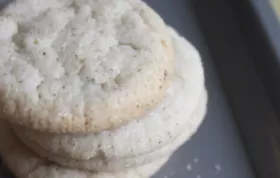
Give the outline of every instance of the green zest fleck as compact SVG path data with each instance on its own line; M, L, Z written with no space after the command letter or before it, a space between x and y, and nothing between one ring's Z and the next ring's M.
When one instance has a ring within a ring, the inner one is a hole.
M34 44L37 44L35 45L39 44L38 40L36 38L34 41Z
M122 84L121 83L121 76L119 75L118 74L115 78L115 83L118 85Z
M83 64L85 60L85 58L80 58L79 61L82 65Z

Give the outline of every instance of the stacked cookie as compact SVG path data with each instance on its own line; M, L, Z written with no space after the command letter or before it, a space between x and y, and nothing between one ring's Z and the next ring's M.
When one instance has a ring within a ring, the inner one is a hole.
M141 1L137 0L19 0L12 3L1 12L0 23L0 42L2 47L0 53L0 99L1 115L0 142L0 152L6 164L18 177L38 178L59 178L63 177L90 178L127 178L150 177L168 160L172 153L195 133L202 121L206 111L207 96L204 86L204 78L203 67L198 53L185 39L181 37L171 28L166 26L163 20L154 11Z

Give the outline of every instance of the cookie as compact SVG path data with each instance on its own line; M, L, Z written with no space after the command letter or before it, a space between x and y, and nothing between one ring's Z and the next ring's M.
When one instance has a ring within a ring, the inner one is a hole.
M55 162L61 165L72 168L93 171L110 172L117 171L121 170L125 168L130 168L153 162L158 159L171 155L175 151L197 131L198 127L203 120L207 108L206 104L207 100L207 95L205 90L201 96L198 104L196 108L192 113L190 118L187 123L184 123L182 133L179 134L177 138L174 138L174 140L170 141L159 148L155 150L137 155L132 157L114 158L106 158L103 152L99 151L97 156L91 159L87 160L78 160L52 153L37 145L33 145L32 148L37 154L44 158ZM34 144L26 137L21 137L21 139L25 144L30 145ZM148 138L142 138L145 139L150 139ZM20 133L17 134L20 136Z
M143 115L161 101L173 75L174 63L173 48L163 20L149 7L144 2L137 0L120 0L116 1L108 0L18 0L10 4L1 12L0 19L0 59L0 113L11 122L20 124L33 129L47 132L64 133L98 132L118 128L135 118Z
M78 160L88 160L98 156L101 151L105 160L127 157L134 157L138 155L150 152L177 138L179 134L189 126L185 123L191 123L194 121L190 116L197 105L200 97L204 89L204 75L202 63L198 53L192 45L186 40L178 35L174 30L170 28L169 32L172 36L175 55L175 60L176 70L173 82L167 91L165 97L159 105L150 112L143 116L118 129L110 131L105 131L101 133L75 134L52 134L34 131L24 127L17 127L14 129L18 130L20 137L27 137L33 141L30 147L38 145L48 152ZM194 127L199 127L198 123Z
M161 167L167 161L169 157L165 157L158 160L149 164L143 165L138 167L127 169L117 172L106 173L98 172L95 173L76 169L71 169L57 165L39 157L31 151L21 144L21 142L17 139L7 123L0 119L0 142L6 144L0 144L0 153L6 165L17 177L24 178L81 178L148 178L158 171Z

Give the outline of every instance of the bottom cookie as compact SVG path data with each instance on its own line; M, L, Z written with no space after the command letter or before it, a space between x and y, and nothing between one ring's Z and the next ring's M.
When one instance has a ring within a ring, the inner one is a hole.
M137 167L124 170L119 172L105 173L97 173L75 169L71 169L63 167L48 161L41 158L36 155L22 144L17 138L9 126L6 122L0 120L0 153L5 164L17 177L22 178L86 178L149 178L155 173L166 163L169 158L169 155L156 161L142 166Z
M207 108L207 92L204 90L200 97L198 104L195 109L192 113L189 120L188 125L184 131L174 140L167 143L163 146L154 151L141 155L133 157L120 159L111 160L107 162L102 160L102 154L100 154L100 160L88 160L86 161L76 160L59 155L55 155L42 147L36 146L28 139L25 137L20 137L22 133L17 133L20 139L28 146L33 144L32 150L43 158L51 160L57 163L57 164L76 169L80 169L84 170L93 171L112 172L122 170L125 168L130 168L138 166L149 163L155 161L160 158L164 157L171 154L175 151L191 137L191 135L197 131L197 125L200 125L205 115Z

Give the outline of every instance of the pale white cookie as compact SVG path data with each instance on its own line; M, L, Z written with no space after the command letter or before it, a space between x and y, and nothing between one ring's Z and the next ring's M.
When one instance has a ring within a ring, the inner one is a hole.
M108 158L104 157L104 153L99 152L97 156L91 159L87 160L77 160L64 156L52 153L37 145L33 145L32 148L36 153L42 157L53 161L61 165L72 168L85 170L106 172L117 171L121 170L125 168L129 168L134 167L153 162L158 159L170 155L175 151L197 131L198 127L202 122L206 112L207 106L206 104L207 100L207 95L205 90L201 96L198 104L195 109L192 113L188 122L183 125L185 129L179 134L177 138L175 138L162 146L156 150L145 153L140 154L136 156L131 157L115 158ZM34 144L26 137L21 137L23 142L28 145ZM149 139L148 137L142 139ZM18 137L20 134L18 132Z
M152 108L162 99L172 77L174 67L172 45L164 22L153 10L140 0L16 0L1 12L0 19L0 92L0 113L12 122L20 124L38 130L59 133L96 132L118 128L138 116L142 115Z
M159 159L156 161L148 164L133 168L127 169L117 172L106 173L102 172L96 173L63 167L50 162L39 157L32 152L20 143L17 139L14 134L6 123L2 120L0 120L0 142L6 144L0 144L0 153L4 162L5 162L7 167L19 178L148 178L158 171L164 163L168 160L169 156Z
M175 55L176 75L163 100L155 109L143 116L118 129L95 134L94 133L82 134L66 134L62 135L52 134L34 131L21 127L16 127L20 137L28 137L32 143L29 147L41 147L50 153L67 157L78 160L83 160L96 159L101 160L98 158L101 152L105 160L116 159L127 157L133 157L153 151L174 140L181 134L183 130L189 130L189 136L192 132L191 127L198 128L200 122L194 123L194 119L190 117L196 106L198 105L199 99L204 89L204 75L202 63L198 53L194 47L186 40L178 35L175 31L170 28L168 32L172 35Z

